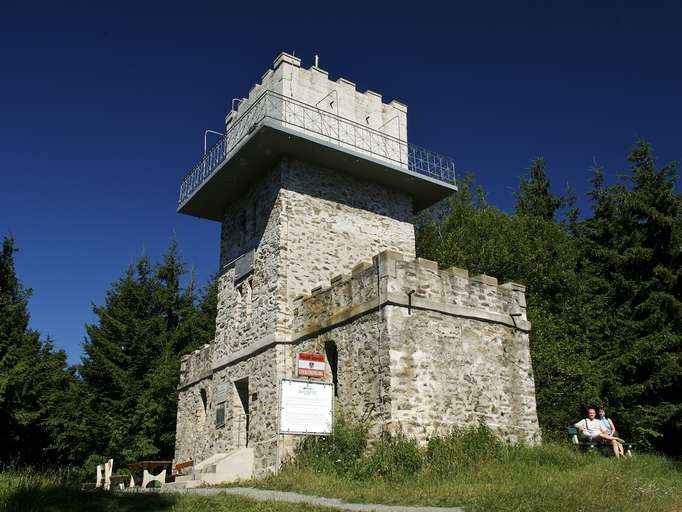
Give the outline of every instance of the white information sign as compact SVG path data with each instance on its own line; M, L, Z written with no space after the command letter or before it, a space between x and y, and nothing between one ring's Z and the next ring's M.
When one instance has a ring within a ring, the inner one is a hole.
M333 419L333 384L297 380L283 379L281 383L280 400L280 434L331 434Z

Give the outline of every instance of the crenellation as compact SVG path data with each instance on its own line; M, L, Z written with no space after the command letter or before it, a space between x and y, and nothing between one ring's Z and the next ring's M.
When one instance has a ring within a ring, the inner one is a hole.
M315 66L311 66L309 69L309 71L315 72L320 74L327 78L329 73L325 70Z
M496 278L494 277L483 274L479 274L481 275L472 276L468 279L473 282L478 282L482 283L486 285L495 286L497 286L498 282Z
M379 93L368 89L364 93L365 95L370 96L379 100L380 102L382 98L382 95Z
M281 52L275 59L273 62L273 68L275 71L279 68L281 64L286 63L296 67L300 67L301 59L294 56L285 52Z

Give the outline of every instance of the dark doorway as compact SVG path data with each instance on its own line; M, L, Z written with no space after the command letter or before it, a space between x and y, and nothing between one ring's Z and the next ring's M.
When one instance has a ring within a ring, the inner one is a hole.
M205 421L207 413L207 394L205 389L201 387L200 393L203 409L203 415L204 421Z
M334 387L334 395L338 397L338 352L336 344L332 341L327 341L325 344L325 351L327 360L330 366L332 376L332 380Z
M237 444L238 447L248 446L249 438L249 421L250 417L249 404L249 388L248 377L234 382L237 398L235 420L235 424Z

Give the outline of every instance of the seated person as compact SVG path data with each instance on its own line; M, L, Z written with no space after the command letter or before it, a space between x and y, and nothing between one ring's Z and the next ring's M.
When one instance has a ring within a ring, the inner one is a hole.
M593 442L599 442L605 444L611 444L613 448L614 453L617 458L623 455L624 451L622 446L623 440L608 433L603 429L602 422L596 418L597 412L594 407L589 407L587 410L589 416L575 424L575 426L580 432L583 437L587 437Z
M605 408L602 405L598 410L598 418L601 424L602 431L612 436L616 436L616 429L615 425L611 419L606 416ZM623 448L622 444L619 443L621 455L624 455Z

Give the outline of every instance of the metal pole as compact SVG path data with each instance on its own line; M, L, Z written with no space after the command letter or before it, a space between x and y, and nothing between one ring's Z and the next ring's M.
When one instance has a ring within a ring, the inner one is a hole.
M206 155L207 151L207 136L209 133L217 135L222 137L224 134L213 130L207 129L204 134L204 156Z

